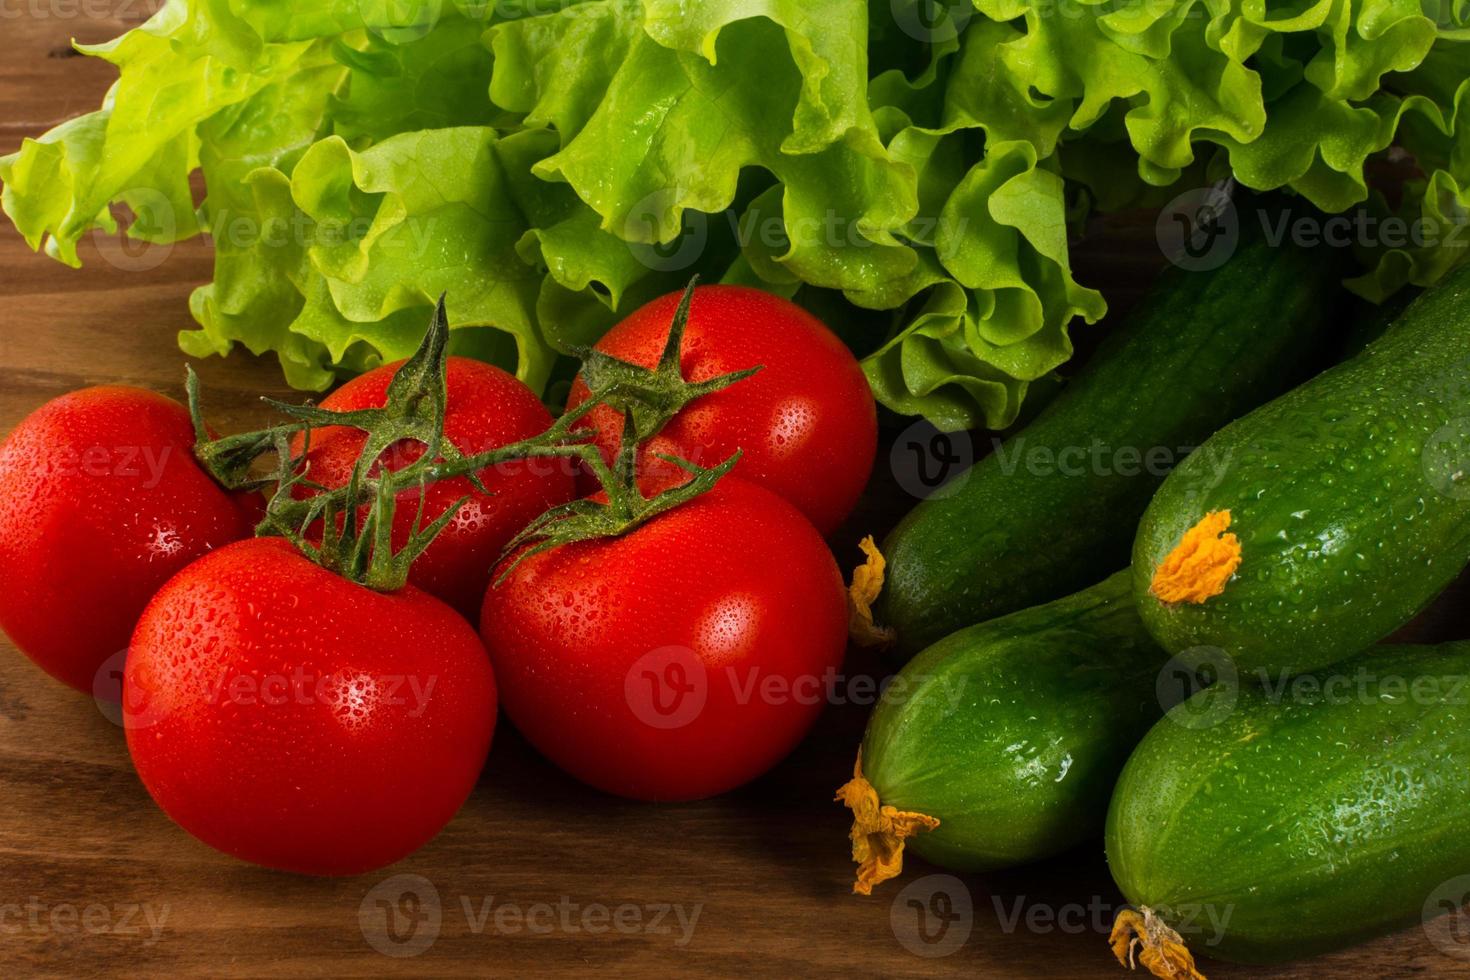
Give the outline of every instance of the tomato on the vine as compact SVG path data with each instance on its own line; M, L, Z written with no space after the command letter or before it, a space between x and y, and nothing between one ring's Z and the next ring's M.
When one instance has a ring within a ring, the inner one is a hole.
M650 800L684 800L717 794L757 777L789 753L821 710L823 686L841 665L847 636L842 578L824 541L793 506L762 487L726 476L707 493L655 517L623 536L566 543L523 558L485 597L480 631L495 664L505 710L521 732L549 759L580 780L613 793Z
M195 434L188 410L179 402L147 390L122 385L82 389L47 402L22 421L0 445L0 626L18 648L54 677L84 692L96 690L102 666L126 649L131 632L150 597L170 576L211 549L249 536L260 514L259 497L228 493L209 477L193 456Z
M814 316L792 302L754 288L714 285L695 288L679 359L683 376L693 383L760 365L759 373L690 403L640 449L639 471L659 477L674 472L657 455L673 455L710 467L742 449L736 475L769 488L795 505L824 534L832 531L851 511L868 481L877 448L876 405L862 370L848 348ZM681 296L670 294L644 305L614 327L594 346L596 350L649 369L659 362ZM609 406L596 406L585 422L596 430L599 449L610 463L618 449L623 418ZM588 398L588 387L579 375L568 397L569 410Z
M494 466L478 473L487 493L476 489L467 476L434 483L425 490L423 523L432 522L463 496L469 499L413 566L409 581L444 600L474 622L495 561L514 535L548 508L573 498L576 482L567 463L554 459L525 459ZM552 422L551 415L527 386L500 368L470 358L448 357L447 399L443 430L445 438L464 455L476 454L542 433ZM328 426L312 431L307 457L309 479L329 488L346 485L367 438L363 431L343 426ZM342 385L321 403L321 408L340 411L383 407L391 380L404 361L381 366ZM400 492L392 531L394 548L402 548L416 517L418 490ZM394 471L417 460L425 450L422 442L405 441L388 449L384 463ZM292 451L299 454L305 443L298 435Z
M483 767L496 720L496 689L490 661L473 628L449 606L411 585L393 593L376 592L312 563L281 539L252 539L221 548L184 569L161 589L141 617L127 657L122 714L133 762L148 791L173 820L206 844L246 860L281 870L315 874L357 874L395 862L432 838L462 806Z

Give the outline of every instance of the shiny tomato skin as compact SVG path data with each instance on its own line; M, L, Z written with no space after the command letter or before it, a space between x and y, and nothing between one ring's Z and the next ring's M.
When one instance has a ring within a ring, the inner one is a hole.
M194 431L186 408L177 401L147 390L122 385L82 389L49 401L25 418L0 445L0 626L20 650L54 677L79 690L93 693L102 666L125 650L134 625L153 593L173 574L213 548L250 536L259 513L259 498L226 493L193 459Z
M448 606L412 585L390 595L358 586L312 563L280 539L252 539L220 549L188 567L164 586L142 616L129 650L124 679L123 718L132 761L152 797L176 823L203 842L246 861L285 871L323 875L357 874L393 863L427 842L452 818L472 790L488 753L496 717L496 689L491 664L473 628Z
M852 353L822 322L794 303L760 290L741 286L715 285L696 287L681 350L683 377L696 382L759 365L760 372L690 404L640 451L640 468L653 474L668 466L654 454L676 455L711 467L740 449L744 453L736 471L742 478L764 485L797 506L824 535L832 531L852 510L870 477L877 446L876 408L868 383ZM619 359L652 368L663 350L680 295L670 294L646 304L611 329L594 347ZM597 442L606 460L612 460L623 428L621 415L601 405L590 412L588 422L598 433ZM583 403L589 392L579 374L569 394L568 409Z
M422 522L430 523L462 496L470 499L412 567L409 582L443 599L474 623L493 565L510 539L532 520L551 507L572 499L576 481L567 462L553 459L528 459L505 463L480 474L489 495L478 491L465 476L439 482L428 488ZM465 455L479 453L541 433L551 425L552 417L533 392L515 377L490 364L468 358L448 358L445 437ZM346 484L366 437L362 431L343 427L325 427L312 433L309 461L311 479L327 487ZM325 408L342 411L383 406L388 386L402 361L380 367L343 384L320 404ZM417 490L400 493L394 521L394 547L404 546L417 510ZM390 449L389 468L397 469L422 455L422 444L408 443ZM303 444L298 437L293 451L299 452Z
M845 600L840 574L822 538L792 505L760 487L728 476L711 491L620 537L567 544L527 558L485 596L480 631L496 667L506 714L541 753L574 777L610 793L651 801L689 800L719 794L761 775L788 753L811 727L825 700L826 683L840 667L846 645Z

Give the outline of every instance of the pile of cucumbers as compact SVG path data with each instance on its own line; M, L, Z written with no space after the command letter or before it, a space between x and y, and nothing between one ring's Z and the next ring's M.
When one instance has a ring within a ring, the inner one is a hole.
M1418 921L1438 885L1470 871L1470 641L1418 646L1374 646L1410 621L1470 564L1470 265L1414 300L1362 351L1291 388L1343 335L1338 267L1317 252L1255 239L1214 272L1173 271L1037 420L968 471L952 491L919 504L882 545L888 576L877 610L910 660L871 717L847 799L877 799L864 813L929 818L899 835L862 818L854 825L854 857L870 857L860 891L899 871L901 847L945 868L979 872L1030 862L1101 837L1115 881L1133 907L1113 937L1120 959L1179 976L1192 951L1234 962L1277 962L1329 950ZM1078 446L1086 464L1064 472L1055 463ZM1161 466L1115 466L1153 454Z

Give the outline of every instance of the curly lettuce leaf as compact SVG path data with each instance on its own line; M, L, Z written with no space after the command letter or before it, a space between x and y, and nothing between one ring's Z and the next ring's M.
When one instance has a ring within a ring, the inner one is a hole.
M1379 303L1406 285L1429 286L1470 256L1470 45L1461 43L1437 47L1417 71L1395 80L1395 87L1405 95L1396 142L1403 154L1402 164L1413 164L1418 175L1401 185L1398 204L1392 206L1384 193L1374 193L1367 206L1367 213L1376 224L1377 234L1359 250L1369 271L1347 283L1350 289Z
M923 301L903 331L874 355L861 361L872 388L890 408L903 414L924 415L936 426L945 430L967 429L992 420L1014 420L1030 383L1013 378L980 358L972 350L967 339L974 334L980 314L975 298L942 272L932 256L926 253L921 260L921 281L928 280Z
M197 164L199 145L194 128L224 108L240 103L290 71L311 48L311 43L265 44L230 12L226 0L172 0L144 25L106 44L78 47L84 53L113 63L121 73L98 112L76 119L35 140L26 140L18 153L0 159L4 208L33 249L41 247L68 265L80 266L76 243L94 227L112 228L108 210L112 203L130 205L138 216L131 229L133 236L150 241L176 241L198 232L188 177Z
M978 21L947 86L940 88L937 62L926 84L943 98L935 128L913 127L895 106L872 110L847 86L823 86L826 79L861 77L861 45L840 30L814 31L814 13L861 27L863 6L831 2L819 10L778 3L733 2L705 5L694 20L677 20L655 3L641 26L628 4L588 4L554 15L497 25L489 33L497 58L491 93L505 108L558 133L559 150L531 167L535 175L568 182L602 220L597 230L633 242L668 243L685 230L687 214L720 212L730 206L742 171L758 166L776 181L741 217L742 269L769 286L807 285L839 290L858 306L893 309L945 280L972 291L974 312L957 336L968 360L991 365L978 389L1005 388L973 404L966 423L1008 424L1027 382L1055 368L1071 354L1064 327L1077 311L1094 320L1102 311L1099 295L1076 285L1067 266L1062 181L1035 164L1052 151L1069 115L1046 109L1021 77L1010 75L1004 91L995 86L997 42L1025 38L1014 26ZM971 127L996 140L1030 140L1036 149L1003 152L976 170L976 193L960 183L967 171L963 136L946 137ZM590 43L617 56L592 65L593 84L568 60ZM594 280L585 261L551 273L560 284L576 291ZM875 388L889 404L913 404L914 394ZM920 259L922 248L939 249L931 257L944 274L937 281ZM907 328L884 351L893 353L918 334ZM568 239L537 232L539 241L566 248Z
M1094 322L1106 310L1101 295L1074 282L1068 258L1066 189L1053 161L1073 113L1067 103L1039 98L1025 73L1012 70L1011 53L1027 36L1015 25L975 18L959 37L956 52L928 79L914 85L890 72L874 81L874 96L886 91L896 102L878 109L891 155L915 169L920 209L903 231L906 241L924 247L915 273L848 294L858 305L882 308L907 304L908 314L898 330L862 362L877 398L896 411L923 414L941 428L1006 427L1014 421L1028 385L1066 361L1073 351L1067 328L1076 316ZM983 158L972 163L976 135L982 137ZM912 116L933 122L915 126Z
M891 235L917 208L910 173L885 155L860 87L842 91L822 82L826 77L865 78L865 7L854 0L827 5L836 19L812 38L798 32L818 26L798 2L738 2L714 4L681 28L661 5L649 4L647 26L640 7L614 0L499 25L490 32L497 63L490 93L535 122L555 127L563 142L559 151L532 167L542 179L566 181L602 219L601 228L630 242L669 243L682 231L685 210L719 214L733 203L743 169L761 167L785 187L784 211L790 248L782 260L806 281L835 288L863 287L875 277L901 275L914 266L915 256ZM580 43L589 32L618 54L618 60L582 59ZM514 66L534 66L534 77L514 84L504 77ZM563 80L589 71L593 76L574 87Z
M483 26L477 21L447 16L425 35L395 45L368 34L358 51L338 40L317 42L297 72L200 128L207 150L202 162L210 193L203 208L216 243L216 281L197 292L191 305L202 329L181 335L183 347L193 354L226 353L236 341L256 353L276 351L291 384L318 390L331 384L344 365L371 365L410 353L427 311L434 275L402 260L401 232L373 226L374 220L393 221L390 215L362 208L346 213L323 204L317 183L326 178L353 181L325 163L350 143L380 148L395 136L395 124L452 123L444 129L483 122L492 112L486 101L466 98L470 91L482 96L489 55L480 42ZM505 333L509 344L478 337L477 348L534 382L549 372L549 357L520 305L495 331ZM456 287L450 303L454 328L487 325L482 277L468 264L463 275L473 285ZM431 220L410 214L404 226L424 235L443 235L443 245L452 248L483 241L451 222L444 206ZM445 159L451 197L463 190L490 196L502 211L515 208L511 198ZM367 267L377 262L377 276L421 277L432 285L397 296L372 295ZM367 193L353 183L343 198L348 205L363 203ZM503 267L519 278L533 276L534 270L512 262ZM296 180L296 168L304 156L313 169ZM482 72L466 80L462 68L479 64ZM441 143L427 142L425 153L447 152ZM400 198L412 192L405 186L391 188ZM350 270L343 266L354 254L358 258ZM430 262L426 243L419 258ZM379 148L375 160L393 151Z
M31 245L75 265L79 239L131 210L130 236L163 243L207 231L216 246L215 278L190 303L199 327L179 339L189 353L274 352L292 384L314 388L408 351L436 294L447 289L457 348L514 368L533 386L549 377L556 354L593 341L632 306L682 285L689 275L755 285L833 311L883 403L951 427L1007 425L1032 386L1071 356L1070 325L1102 315L1102 297L1072 276L1067 239L1087 210L1150 206L1226 172L1253 189L1287 188L1328 211L1358 209L1420 229L1409 242L1369 241L1359 251L1370 271L1350 285L1371 298L1435 280L1462 258L1470 190L1470 138L1463 113L1470 67L1469 3L1421 6L1420 0L1169 0L1143 5L1107 0L976 0L938 5L922 0L548 0L533 7L426 0L172 0L143 27L84 52L113 62L120 76L100 109L28 142L0 163L1 203ZM1397 185L1369 175L1388 168L1411 173ZM197 208L191 175L202 170L207 193Z
M484 81L489 75L493 58L482 42L484 27L480 20L455 16L443 18L421 38L407 43L393 43L376 34L368 32L360 48L339 42L334 45L335 55L349 70L341 95L334 95L330 111L334 133L357 146L413 131L468 126L493 126L497 121L495 111L484 95Z
M1463 24L1436 25L1415 0L1311 0L1269 9L1257 4L1177 2L1138 6L1084 0L1057 17L1055 5L1027 0L974 0L980 13L959 36L959 52L912 79L898 71L885 72L869 88L891 155L915 167L922 207L909 228L917 241L935 240L913 232L936 212L989 216L968 247L1001 288L965 276L961 261L943 250L907 283L928 291L923 307L865 364L878 397L899 411L920 411L942 425L1005 424L1021 381L1038 377L1072 352L1065 325L1076 315L1091 321L1102 311L1101 299L1071 282L1064 240L1034 254L1010 251L1016 240L1034 248L1042 227L1065 228L1063 190L1031 187L1024 200L1052 201L1046 218L1028 225L1024 209L1004 218L1012 184L991 184L958 209L936 203L952 193L957 203L975 176L959 165L973 157L953 150L954 133L980 129L987 158L1006 140L1026 140L1042 169L1080 181L1104 209L1159 202L1184 173L1224 161L1237 181L1260 190L1288 187L1327 211L1348 210L1370 197L1365 168L1396 142L1448 160L1463 132L1454 119L1459 97L1445 79L1465 80L1465 65L1438 69L1438 92L1404 96L1397 73L1423 78L1463 31ZM1446 243L1464 238L1467 174L1446 162L1430 162L1424 180L1410 183L1398 212L1426 229L1427 242L1367 255L1376 272L1352 285L1366 295L1383 296L1405 282L1431 283L1465 255ZM995 232L1009 224L1026 230L1010 239ZM952 285L982 291L961 298Z
M452 328L487 327L512 335L519 355L516 374L537 390L549 374L553 358L534 322L541 275L519 259L516 246L528 229L525 217L510 191L494 131L480 126L399 134L358 153L338 136L317 142L296 165L291 176L291 197L308 219L306 258L314 273L314 288L291 330L323 344L335 360L357 342L372 344L386 361L409 355L414 350L425 318L440 294L448 294Z
M928 294L911 322L862 363L877 396L896 410L922 413L941 428L1005 427L1014 421L1028 384L1048 374L1072 355L1067 328L1076 315L1094 323L1106 310L1101 294L1075 283L1068 261L1063 180L1053 172L1039 168L1035 147L1025 140L992 143L985 158L964 176L940 213L935 246L911 286Z

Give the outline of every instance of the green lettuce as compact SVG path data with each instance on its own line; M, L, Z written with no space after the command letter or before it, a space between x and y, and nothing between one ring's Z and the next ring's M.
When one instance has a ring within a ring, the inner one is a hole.
M1010 425L1031 388L1072 357L1071 327L1105 314L1100 285L1074 279L1068 247L1090 211L1152 206L1226 176L1251 189L1285 189L1328 211L1352 211L1384 228L1410 228L1357 243L1363 270L1348 285L1373 300L1436 280L1463 258L1470 193L1470 29L1460 0L1161 0L1143 5L1122 0L707 0L563 0L532 5L484 0L171 0L147 24L83 53L110 61L120 74L99 110L63 124L0 160L1 205L29 244L75 267L87 236L117 232L160 244L206 233L214 244L215 276L190 301L197 328L179 336L191 355L225 354L237 345L278 358L289 383L311 390L410 352L432 301L447 292L455 349L502 364L540 390L563 354L596 340L633 307L699 276L772 290L818 311L857 352L878 400L946 428Z

